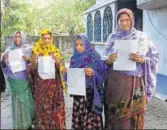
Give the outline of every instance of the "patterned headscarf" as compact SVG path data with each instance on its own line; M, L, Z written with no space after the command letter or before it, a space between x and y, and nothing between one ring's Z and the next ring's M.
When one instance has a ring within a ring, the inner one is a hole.
M39 41L34 45L33 51L33 55L38 56L47 56L52 55L56 56L56 58L60 60L59 68L58 68L60 71L60 75L62 86L66 93L66 91L67 91L65 79L64 77L65 77L63 72L65 65L64 59L61 53L60 54L60 50L54 45L53 39L53 35L51 31L47 29L43 29L41 32L41 37ZM44 34L50 34L51 36L51 40L50 44L45 44L42 39L42 35L46 35Z
M59 49L54 45L52 32L51 31L47 29L43 29L41 32L41 36L39 40L34 46L33 50L33 54L38 55L36 56L42 55L43 56L47 56L52 54L56 55L57 54L58 56L59 52ZM44 34L50 34L51 36L51 42L49 44L45 44L42 39L42 35L46 35ZM58 57L61 59L62 57L59 55Z

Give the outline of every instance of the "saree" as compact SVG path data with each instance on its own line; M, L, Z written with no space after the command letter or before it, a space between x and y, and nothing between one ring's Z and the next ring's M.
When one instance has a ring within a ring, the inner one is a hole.
M144 126L144 117L146 109L147 104L146 103L146 95L145 91L144 78L142 77L129 76L129 75L122 73L118 71L114 71L110 69L108 69L108 76L107 81L105 84L104 96L105 100L105 129L142 129Z
M12 125L13 129L27 129L32 125L34 117L34 102L32 98L32 93L30 83L26 80L13 79L8 77L7 79L10 87L9 86L9 91L11 96L11 100L12 114Z

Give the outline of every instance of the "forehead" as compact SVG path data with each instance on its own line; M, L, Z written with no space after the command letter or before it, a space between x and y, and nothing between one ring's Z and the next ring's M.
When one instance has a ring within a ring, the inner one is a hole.
M81 38L77 38L79 39L76 39L76 43L84 44L83 40Z
M119 19L130 18L128 14L127 13L124 13L120 14L120 15Z

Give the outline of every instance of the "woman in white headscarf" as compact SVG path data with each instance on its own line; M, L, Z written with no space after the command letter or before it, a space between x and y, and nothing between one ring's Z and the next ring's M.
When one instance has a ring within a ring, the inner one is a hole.
M32 95L31 88L30 84L27 79L27 70L20 71L16 72L12 71L12 67L9 63L9 53L15 50L21 50L24 56L23 57L27 65L30 59L31 49L30 45L26 44L26 36L23 32L19 31L17 31L13 36L11 47L10 45L9 48L7 48L2 56L2 62L3 70L6 76L7 76L7 80L9 84L10 95L11 99L12 115L12 128L15 129L28 129L32 124L34 116L34 107Z

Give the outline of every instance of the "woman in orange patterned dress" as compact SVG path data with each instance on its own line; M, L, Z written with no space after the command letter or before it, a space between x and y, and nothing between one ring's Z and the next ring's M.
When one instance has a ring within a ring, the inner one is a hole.
M54 45L53 38L52 34L50 30L44 29L41 33L41 39L34 45L32 58L31 63L29 67L29 80L30 78L32 85L33 83L33 94L35 102L35 108L36 116L35 129L66 129L65 124L65 110L64 95L63 90L65 90L65 82L63 73L64 65L64 60L61 54L59 49ZM39 74L37 68L38 56L50 56L48 55L52 56L55 61L55 66L56 72L55 70L56 78L54 79L42 79Z

